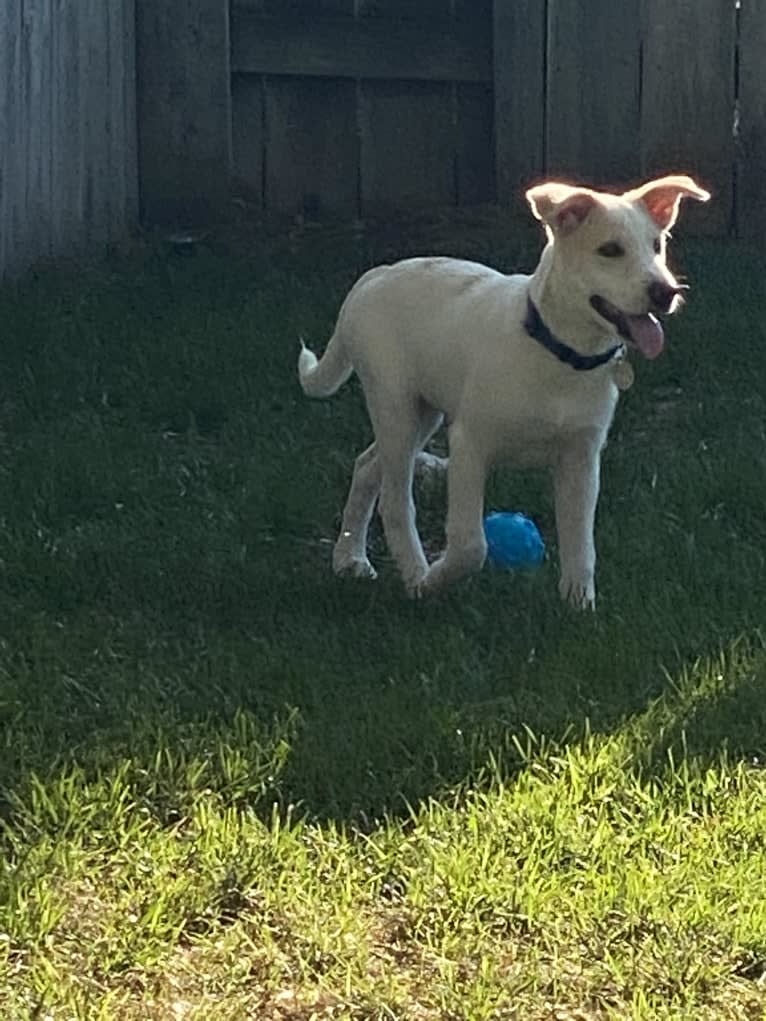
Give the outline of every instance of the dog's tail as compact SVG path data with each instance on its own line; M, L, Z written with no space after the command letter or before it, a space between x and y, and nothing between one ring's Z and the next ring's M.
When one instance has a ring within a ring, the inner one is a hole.
M334 394L349 378L354 368L345 351L337 330L331 338L321 359L317 359L314 353L305 346L302 339L298 365L299 379L304 393L310 398L325 398Z

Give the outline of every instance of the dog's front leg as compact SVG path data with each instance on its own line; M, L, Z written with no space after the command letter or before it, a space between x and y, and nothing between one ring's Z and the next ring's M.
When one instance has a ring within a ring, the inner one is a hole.
M423 595L438 591L464 575L480 570L485 560L487 548L483 527L484 490L487 470L486 458L476 446L468 441L461 429L454 425L450 431L447 469L448 487L448 504L446 530L447 543L444 552L430 567L414 594Z
M595 515L599 491L600 459L600 444L590 439L571 441L561 453L554 469L555 505L561 575L559 588L562 597L579 609L595 609L595 568L596 558L594 538Z

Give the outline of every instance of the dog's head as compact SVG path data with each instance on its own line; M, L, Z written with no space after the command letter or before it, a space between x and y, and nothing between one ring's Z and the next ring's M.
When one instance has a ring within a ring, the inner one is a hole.
M677 219L681 199L687 197L706 202L711 195L686 176L667 176L620 195L608 194L555 182L545 183L530 189L526 195L534 213L545 225L551 250L550 273L563 281L570 297L587 310L595 325L607 332L617 333L649 358L657 357L663 346L663 330L656 316L673 312L679 306L681 288L666 264L666 244L668 232Z

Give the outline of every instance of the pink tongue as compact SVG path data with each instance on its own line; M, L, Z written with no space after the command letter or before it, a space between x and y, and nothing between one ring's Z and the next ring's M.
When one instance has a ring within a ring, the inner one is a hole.
M660 323L652 314L637 316L625 316L631 339L635 345L647 359L654 359L662 352L664 345L664 333Z

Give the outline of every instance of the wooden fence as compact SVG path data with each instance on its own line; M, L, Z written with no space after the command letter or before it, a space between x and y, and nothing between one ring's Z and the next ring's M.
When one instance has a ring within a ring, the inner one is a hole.
M233 188L255 208L294 215L350 217L399 209L494 201L520 206L523 187L546 175L617 187L673 169L693 173L714 192L715 201L689 215L688 222L707 232L766 238L766 2L760 0L381 0L0 0L0 274L19 269L35 259L118 238L136 217L139 200L145 223L196 223L228 212Z
M65 256L77 250L119 239L136 219L138 184L135 115L135 0L0 0L0 276L17 273L40 258Z
M430 1L418 8L418 18L402 17L412 5L348 0L335 0L328 14L326 3L319 11L281 13L278 17L266 18L251 0L236 0L232 12L233 133L235 178L265 207L310 212L323 209L344 214L422 205L468 204L492 200L495 193L493 140L492 7L490 0Z
M452 0L197 0L193 30L184 29L185 0L139 0L151 13L151 28L139 34L139 52L144 54L143 165L151 168L144 207L150 217L197 215L227 197L230 179L255 207L284 213L362 215L394 208L471 203L495 199L518 204L524 186L546 174L605 185L631 184L649 175L680 170L694 174L714 192L715 201L689 216L698 229L712 233L766 234L766 77L761 70L766 39L766 2L758 0Z

